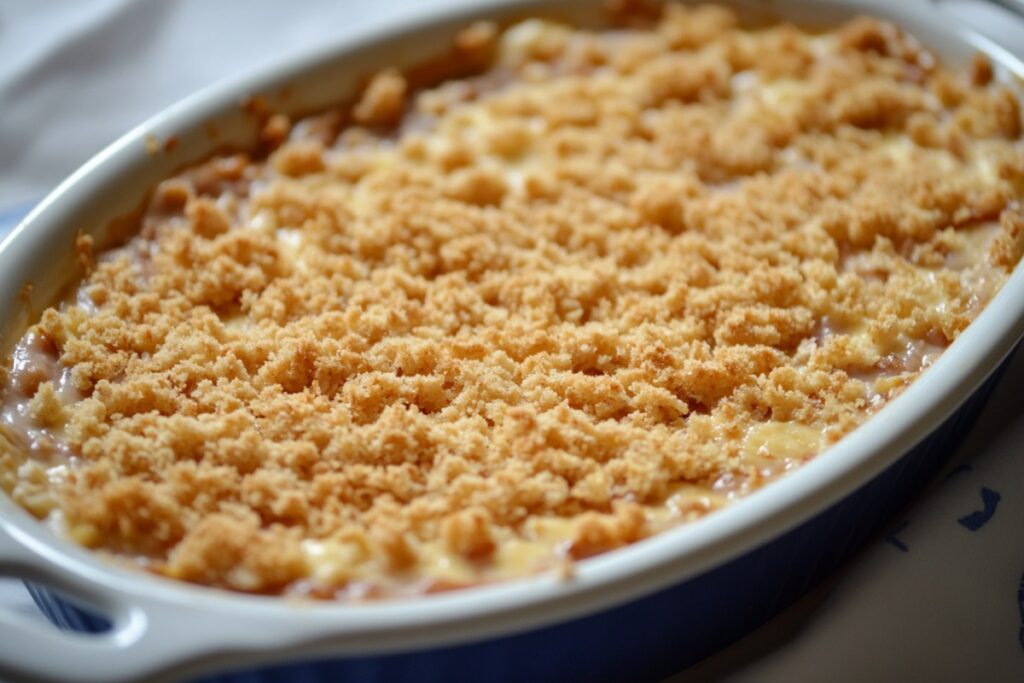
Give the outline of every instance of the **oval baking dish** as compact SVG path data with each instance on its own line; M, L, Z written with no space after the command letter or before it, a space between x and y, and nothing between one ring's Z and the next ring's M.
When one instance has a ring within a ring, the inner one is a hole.
M1024 333L1024 275L1019 265L1002 290L932 368L880 413L824 454L777 482L708 517L581 563L570 580L541 576L421 598L356 604L312 603L225 593L118 568L50 533L5 496L0 495L0 572L43 583L102 615L102 620L72 606L49 589L33 588L38 601L56 624L84 635L41 629L0 611L0 673L43 680L102 681L188 677L232 670L223 680L451 680L652 680L679 670L757 626L808 589L874 533L935 472L982 407L1003 363ZM256 75L213 87L182 102L135 129L84 166L47 197L0 246L0 311L6 348L38 309L53 300L75 270L74 238L81 230L103 241L161 179L222 146L252 147L260 131L242 104L258 94L273 110L294 113L321 110L354 90L364 75L385 66L407 66L427 59L472 20L552 13L545 3L504 1L406 20L397 28L316 50ZM1003 49L952 19L929 0L900 3L831 0L827 2L777 2L771 8L783 19L824 26L863 12L896 21L951 65L965 64L975 51L984 51L1007 72L1024 77L1024 43ZM584 26L600 21L600 1L574 0L559 6L556 15ZM153 142L176 141L155 154Z

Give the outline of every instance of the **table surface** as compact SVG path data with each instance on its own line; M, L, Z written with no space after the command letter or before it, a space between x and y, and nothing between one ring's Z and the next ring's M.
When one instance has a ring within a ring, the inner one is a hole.
M748 637L671 680L675 683L712 680L743 682L805 680L1024 680L1024 459L1024 418L1019 407L1018 387L1024 386L1024 354L1018 354L970 435L941 478L877 539L810 595ZM7 232L32 205L67 174L131 126L208 83L257 66L313 43L360 31L411 11L423 12L452 0L394 0L388 3L307 0L298 14L293 4L262 0L170 0L159 3L125 0L51 0L45 3L0 3L0 205L0 236ZM1015 24L976 2L948 0L999 40L1024 40L1024 23ZM19 582L0 579L0 609L18 610L27 619L42 619Z

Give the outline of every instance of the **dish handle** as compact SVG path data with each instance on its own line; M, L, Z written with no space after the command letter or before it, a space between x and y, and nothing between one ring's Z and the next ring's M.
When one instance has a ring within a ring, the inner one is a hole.
M142 673L137 667L125 667L125 659L135 660L147 649L148 621L141 610L127 608L84 581L63 573L50 571L19 538L18 530L0 519L0 576L42 581L87 604L95 606L112 616L112 628L103 634L85 635L57 630L49 625L32 622L8 610L0 610L0 671L16 679L82 681L110 678L128 677L132 673ZM117 672L110 670L116 661Z
M35 542L31 535L0 516L0 576L41 583L105 616L110 622L111 628L100 633L88 634L59 630L51 625L35 622L9 610L0 609L0 679L71 683L113 683L132 680L154 680L154 674L165 673L183 663L229 650L244 650L253 646L252 638L237 637L214 606L196 600L182 606L157 594L144 595L116 584L117 577L94 575L88 566L79 571L65 569L47 557L52 551L48 546Z

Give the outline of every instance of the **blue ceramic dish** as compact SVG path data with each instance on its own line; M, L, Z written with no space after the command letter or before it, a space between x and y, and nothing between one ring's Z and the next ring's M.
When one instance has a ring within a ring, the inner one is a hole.
M450 647L383 657L329 658L294 664L237 669L202 678L203 683L271 683L411 681L446 683L459 680L561 682L570 680L633 683L659 680L706 657L764 623L822 580L877 532L928 483L964 437L988 399L1007 362L938 429L873 480L811 520L727 564L680 584L597 614L518 635ZM66 630L97 633L110 629L109 621L78 608L52 591L28 583L33 599L51 622Z
M40 605L64 631L33 626L0 611L0 675L16 679L93 682L195 678L216 675L231 681L316 680L653 680L692 663L753 628L804 592L892 517L940 465L984 403L998 368L1024 334L1024 272L1019 268L987 308L923 376L881 412L828 451L782 479L701 520L580 563L571 581L545 575L421 598L356 604L306 603L217 591L117 567L51 533L0 494L0 573L48 587L32 588ZM75 272L74 237L83 229L104 244L112 219L130 213L159 179L225 145L247 148L258 139L257 125L239 104L257 94L276 110L297 114L326 107L355 89L362 76L384 66L406 66L433 56L461 28L478 17L507 18L551 11L539 0L493 0L480 7L460 6L446 13L404 18L400 26L355 40L321 47L255 75L214 86L141 125L84 166L41 203L0 246L0 341L9 346L30 321L31 313L52 300ZM980 48L1000 63L1000 75L1024 75L1024 43L1002 49L938 10L932 0L889 3L879 0L777 0L771 7L786 19L823 25L863 12L887 17L904 26L950 64L964 64ZM570 0L557 6L559 16L584 24L599 24L601 0ZM173 136L178 143L154 155L152 142ZM74 608L53 590L88 608ZM34 284L29 297L24 296L23 283Z

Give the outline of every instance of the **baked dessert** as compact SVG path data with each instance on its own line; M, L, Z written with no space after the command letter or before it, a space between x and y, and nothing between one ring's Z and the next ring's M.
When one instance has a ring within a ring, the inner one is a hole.
M263 125L261 150L217 156L159 184L148 201L135 238L104 250L79 241L88 272L65 300L49 309L15 346L1 376L0 482L13 498L61 534L121 562L187 581L242 591L352 599L425 593L554 570L710 513L820 454L901 392L972 322L1015 267L1024 248L1024 152L1019 99L982 56L965 72L948 71L908 34L869 17L817 34L785 24L743 28L726 8L668 6L652 15L623 10L618 28L593 32L533 18L503 29L483 21L456 38L459 72L439 83L418 83L394 69L375 74L356 102L297 122L252 105Z

